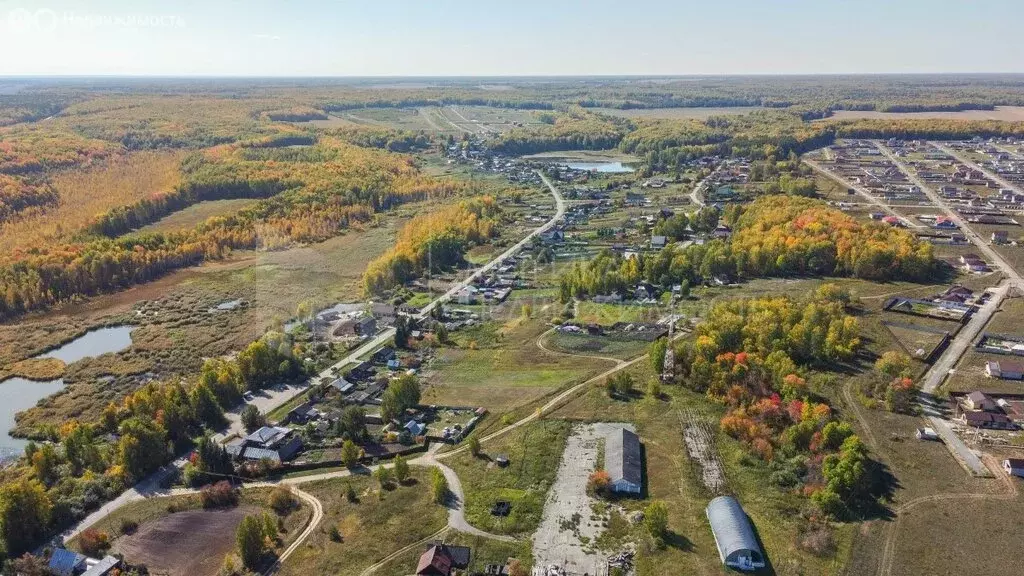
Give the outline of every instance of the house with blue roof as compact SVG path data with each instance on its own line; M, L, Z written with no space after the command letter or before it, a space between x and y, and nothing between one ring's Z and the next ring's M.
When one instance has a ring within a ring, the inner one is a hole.
M405 424L404 429L407 431L413 436L415 437L424 435L427 427L424 423L417 422L414 420L410 420Z
M86 570L86 565L87 557L81 554L62 548L57 548L53 552L48 563L48 569L54 574L58 576L77 576Z

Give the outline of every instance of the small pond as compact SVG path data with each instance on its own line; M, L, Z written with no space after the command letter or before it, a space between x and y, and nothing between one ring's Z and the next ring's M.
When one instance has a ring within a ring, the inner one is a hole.
M12 456L20 455L28 441L24 439L14 438L9 435L9 430L15 426L15 414L19 412L35 406L39 400L60 391L65 386L62 379L43 382L32 381L22 378L10 378L0 383L0 431L0 459L6 459Z
M569 168L577 170L585 170L596 171L600 173L629 173L635 170L619 161L610 162L568 162L564 165Z
M9 436L9 430L15 426L15 414L36 405L38 401L61 390L64 384L62 379L47 381L34 381L22 378L10 378L0 382L0 459L21 453L27 441ZM68 364L84 359L123 350L132 345L131 334L135 326L116 326L92 330L77 338L35 358L57 358Z
M132 343L131 332L135 330L135 326L116 326L92 330L77 338L57 348L38 356L38 358L57 358L68 364L76 362L85 358L93 357L108 353L121 351L129 347Z

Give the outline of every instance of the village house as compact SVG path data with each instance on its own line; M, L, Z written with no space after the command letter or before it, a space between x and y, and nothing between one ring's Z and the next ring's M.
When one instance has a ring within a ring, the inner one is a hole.
M631 192L627 192L625 196L624 204L627 206L637 207L642 206L646 203L647 199L644 194Z
M276 426L264 426L240 440L225 447L226 451L234 457L249 460L262 460L267 459L279 463L291 459L302 447L302 440L292 429Z
M454 570L464 570L469 566L471 558L471 549L467 547L450 545L439 542L433 542L421 556L417 565L416 576L450 576Z
M355 383L351 382L347 380L343 377L339 377L331 382L330 386L335 389L341 394L346 394L355 388Z
M667 242L667 237L663 235L652 235L650 240L650 244L652 249L661 249L665 247Z
M962 286L957 285L951 287L939 295L936 299L942 302L949 302L963 304L973 296L973 291Z
M395 349L389 346L385 346L373 353L371 361L376 364L386 364L390 360L395 357Z
M1000 411L998 406L994 400L985 393L978 391L974 391L964 396L962 401L964 408L968 410L992 412L996 412Z
M959 419L960 423L969 427L978 428L1010 430L1015 429L1015 425L1005 414L980 411L965 411Z
M392 325L395 321L397 317L397 310L395 306L384 303L375 303L371 305L371 315L376 319L378 323L386 325Z
M985 272L989 270L988 265L978 255L971 253L960 255L960 261L965 271L972 272Z
M989 361L986 364L985 371L987 376L996 378L1012 380L1020 380L1024 379L1024 362L1008 359L999 359L1001 360Z

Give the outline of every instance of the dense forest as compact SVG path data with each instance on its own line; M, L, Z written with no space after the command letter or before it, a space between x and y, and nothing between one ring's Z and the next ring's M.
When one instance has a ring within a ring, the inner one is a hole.
M58 193L47 183L32 183L27 178L11 176L0 173L0 222L5 221L31 208L43 208L54 205L58 200Z
M616 147L630 128L629 121L592 113L576 108L567 113L542 117L550 122L535 126L513 129L499 136L492 142L491 147L497 152L516 155L529 154L558 150L607 149Z
M191 231L166 234L140 234L43 247L10 259L0 267L0 319L55 303L148 281L172 270L221 257L233 249L273 248L292 243L324 240L348 228L351 223L368 221L377 212L407 201L454 195L466 186L460 182L422 177L408 158L352 145L326 137L297 156L294 148L262 148L260 159L248 159L246 146L221 145L185 160L187 197L174 193L109 213L98 220L93 229L117 234L154 219L187 200L276 194L232 216L213 218Z
M728 241L719 240L685 246L673 244L655 253L626 258L607 250L585 263L578 263L561 278L561 297L565 302L572 298L614 293L629 294L639 281L645 281L665 286L684 282L694 285L718 278L739 279L769 276L806 275L849 276L882 281L896 279L920 281L933 277L936 264L930 244L919 241L907 231L879 224L864 224L818 200L788 195L771 195L758 198L747 207L726 214L734 232ZM704 210L687 218L696 227L713 228L718 219L713 210Z
M827 283L803 300L797 301L784 297L733 299L714 305L698 328L696 340L683 342L676 348L674 372L679 382L726 405L728 413L719 421L722 431L744 443L751 452L768 464L771 482L785 489L798 489L813 500L825 515L841 518L856 514L873 505L874 497L866 450L849 425L838 420L825 400L811 392L804 375L808 367L832 365L851 359L860 345L858 321L845 311L850 296L837 286Z
M400 286L426 272L441 272L463 263L466 251L473 246L484 242L496 235L502 211L491 196L473 199L414 218L403 227L394 247L369 264L363 276L363 283L367 294L379 294L386 290Z

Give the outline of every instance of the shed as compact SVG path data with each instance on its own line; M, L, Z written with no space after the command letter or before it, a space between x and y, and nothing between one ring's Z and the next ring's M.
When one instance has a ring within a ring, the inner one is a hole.
M1024 459L1018 458L1008 458L1003 461L1003 467L1007 474L1013 476L1024 477Z
M758 543L750 520L737 500L731 496L720 496L713 499L706 508L706 512L722 562L728 567L740 570L751 571L765 567L764 555Z
M86 565L86 556L63 548L55 548L48 562L48 567L51 572L59 576L73 576L83 571Z
M113 573L115 569L119 568L121 565L121 561L119 558L108 555L89 567L81 576L106 576Z
M642 486L642 466L640 442L636 434L624 428L620 428L607 437L605 448L605 468L610 478L610 489L614 492L640 494Z

